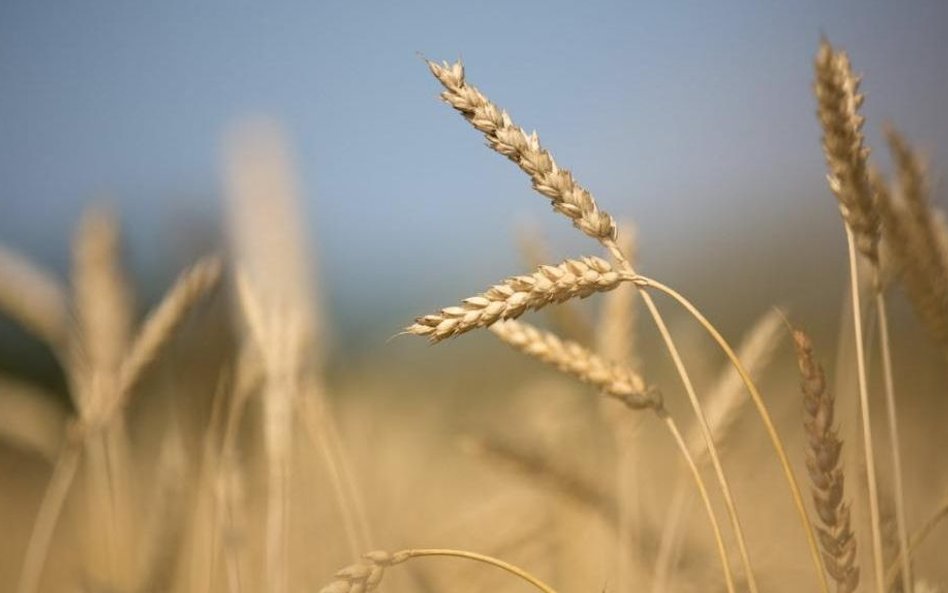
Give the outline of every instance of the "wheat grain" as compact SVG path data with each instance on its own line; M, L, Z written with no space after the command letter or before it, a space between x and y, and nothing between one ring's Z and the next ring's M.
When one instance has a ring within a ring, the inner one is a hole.
M557 333L586 346L592 345L594 341L594 333L591 321L585 311L575 304L568 302L563 302L557 306L544 310L549 317L552 326ZM522 259L528 269L536 269L552 260L549 247L544 241L537 229L527 227L519 230L517 237L517 242Z
M486 327L500 320L515 319L527 311L539 309L549 304L563 302L573 298L583 298L595 292L608 291L619 285L625 278L613 270L609 263L597 257L586 257L579 259L569 259L556 266L542 266L533 274L510 277L481 294L465 299L460 305L446 308L437 313L417 318L405 331L415 335L426 336L433 342L456 336L477 328Z
M867 175L867 159L869 151L864 144L862 129L864 118L858 113L865 97L859 93L859 78L853 74L847 53L835 50L825 39L821 43L815 62L816 77L814 89L818 102L818 116L823 129L823 147L829 172L828 179L830 187L839 202L842 214L846 223L853 231L859 251L876 265L878 260L879 221Z
M515 125L507 113L489 100L478 89L466 83L463 66L460 61L453 64L427 62L433 74L446 89L441 95L443 99L459 112L478 130L484 134L491 148L510 159L531 177L534 189L551 200L554 209L570 218L577 229L598 240L616 237L616 224L611 215L599 209L592 195L575 181L569 171L558 167L549 152L541 146L537 133L528 134L521 128Z
M604 393L621 401L633 409L654 408L658 409L662 407L662 397L656 389L647 388L642 378L626 367L602 359L577 343L561 339L551 333L543 331L522 322L509 320L496 323L490 327L491 331L507 344L556 368L561 371L598 388Z
M849 503L844 502L844 474L840 458L842 445L834 425L835 398L826 388L825 375L821 364L814 357L812 343L808 335L800 330L794 329L792 333L802 380L801 387L804 397L804 428L807 435L806 463L811 482L813 501L822 525L819 529L820 541L827 571L836 582L840 593L851 593L859 583L859 569L856 563L856 542L851 527Z

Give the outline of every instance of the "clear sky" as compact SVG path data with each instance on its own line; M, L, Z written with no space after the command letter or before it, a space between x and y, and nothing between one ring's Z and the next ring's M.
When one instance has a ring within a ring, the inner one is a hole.
M475 131L436 99L438 87L419 57L465 60L469 79L541 138L563 166L569 167L611 213L636 219L648 261L658 265L665 254L726 247L751 227L793 234L791 226L815 211L831 228L835 209L826 190L811 85L813 56L822 33L851 53L856 69L864 74L869 138L877 147L881 122L891 119L918 144L933 151L936 173L944 170L948 145L948 2L513 2L96 2L50 3L4 0L0 13L0 240L55 266L64 266L72 226L83 204L104 194L120 207L133 263L160 267L181 227L219 218L222 137L233 122L258 114L278 118L288 132L306 199L306 219L335 303L385 303L378 287L384 287L391 302L414 302L416 312L520 270L511 255L517 224L535 220L568 253L590 253L595 247L554 216L517 169L485 148Z

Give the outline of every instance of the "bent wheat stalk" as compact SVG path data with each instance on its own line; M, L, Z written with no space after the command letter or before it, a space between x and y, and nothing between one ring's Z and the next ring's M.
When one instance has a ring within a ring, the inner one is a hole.
M333 581L321 589L319 593L370 593L378 588L383 578L385 569L405 562L411 559L436 556L460 558L493 566L505 571L528 583L543 593L557 593L554 589L527 571L505 561L485 555L462 550L436 549L409 549L391 553L383 551L375 551L364 554L361 562L346 567L337 572Z
M794 504L806 534L812 560L817 568L821 588L825 593L829 593L829 586L824 573L824 568L818 545L815 529L806 510L801 490L792 470L785 448L761 395L749 373L733 349L716 328L694 305L678 292L655 280L640 275L635 283L644 288L651 288L663 293L675 300L708 332L725 354L740 376L753 401L777 455L792 496ZM643 297L648 296L647 291L643 291Z

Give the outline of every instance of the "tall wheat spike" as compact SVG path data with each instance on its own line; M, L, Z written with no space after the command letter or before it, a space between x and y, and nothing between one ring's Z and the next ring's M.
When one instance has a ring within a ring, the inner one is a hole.
M282 133L274 122L263 120L244 123L235 130L228 148L226 178L231 206L231 235L238 266L237 287L241 314L247 328L248 340L263 364L264 440L267 458L267 508L265 548L265 582L270 592L281 593L295 586L289 581L287 528L294 523L289 513L291 446L296 428L305 427L333 477L333 488L347 524L359 526L348 537L350 550L366 549L370 544L367 524L351 506L361 500L343 453L331 411L320 383L324 359L324 324L312 285L312 271L309 267L299 214L300 200Z
M884 565L880 530L879 500L865 361L860 291L857 262L857 251L864 255L876 271L875 286L879 285L878 265L879 217L869 179L867 158L869 151L864 144L862 129L864 119L858 112L864 98L859 92L859 79L852 71L848 56L843 52L837 51L824 39L821 43L815 62L816 79L814 89L818 103L817 114L823 129L823 147L829 173L827 178L831 189L839 203L849 247L850 278L857 363L857 374L860 396L864 443L869 494L875 588L878 593L884 593Z

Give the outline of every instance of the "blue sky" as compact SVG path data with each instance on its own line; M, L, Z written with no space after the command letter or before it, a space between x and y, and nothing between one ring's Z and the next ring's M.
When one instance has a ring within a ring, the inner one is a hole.
M534 221L560 246L563 254L594 251L594 246L555 217L517 169L483 147L478 135L436 98L438 89L418 54L437 59L464 58L469 78L526 128L536 128L547 147L616 215L636 218L648 263L684 256L692 249L727 247L752 227L786 235L803 216L817 215L831 229L835 208L825 188L811 86L811 63L821 32L851 53L856 69L865 74L869 139L877 146L881 122L891 119L922 147L932 150L936 172L942 171L948 144L948 2L838 2L578 3L554 2L277 2L45 3L8 0L0 5L0 240L61 268L65 263L71 229L83 205L102 195L120 207L132 262L146 271L166 265L184 228L219 219L222 138L234 121L263 114L280 120L290 138L306 199L306 220L334 302L382 303L372 286L389 285L391 302L417 302L415 310L476 289L520 268L511 255L517 224Z

